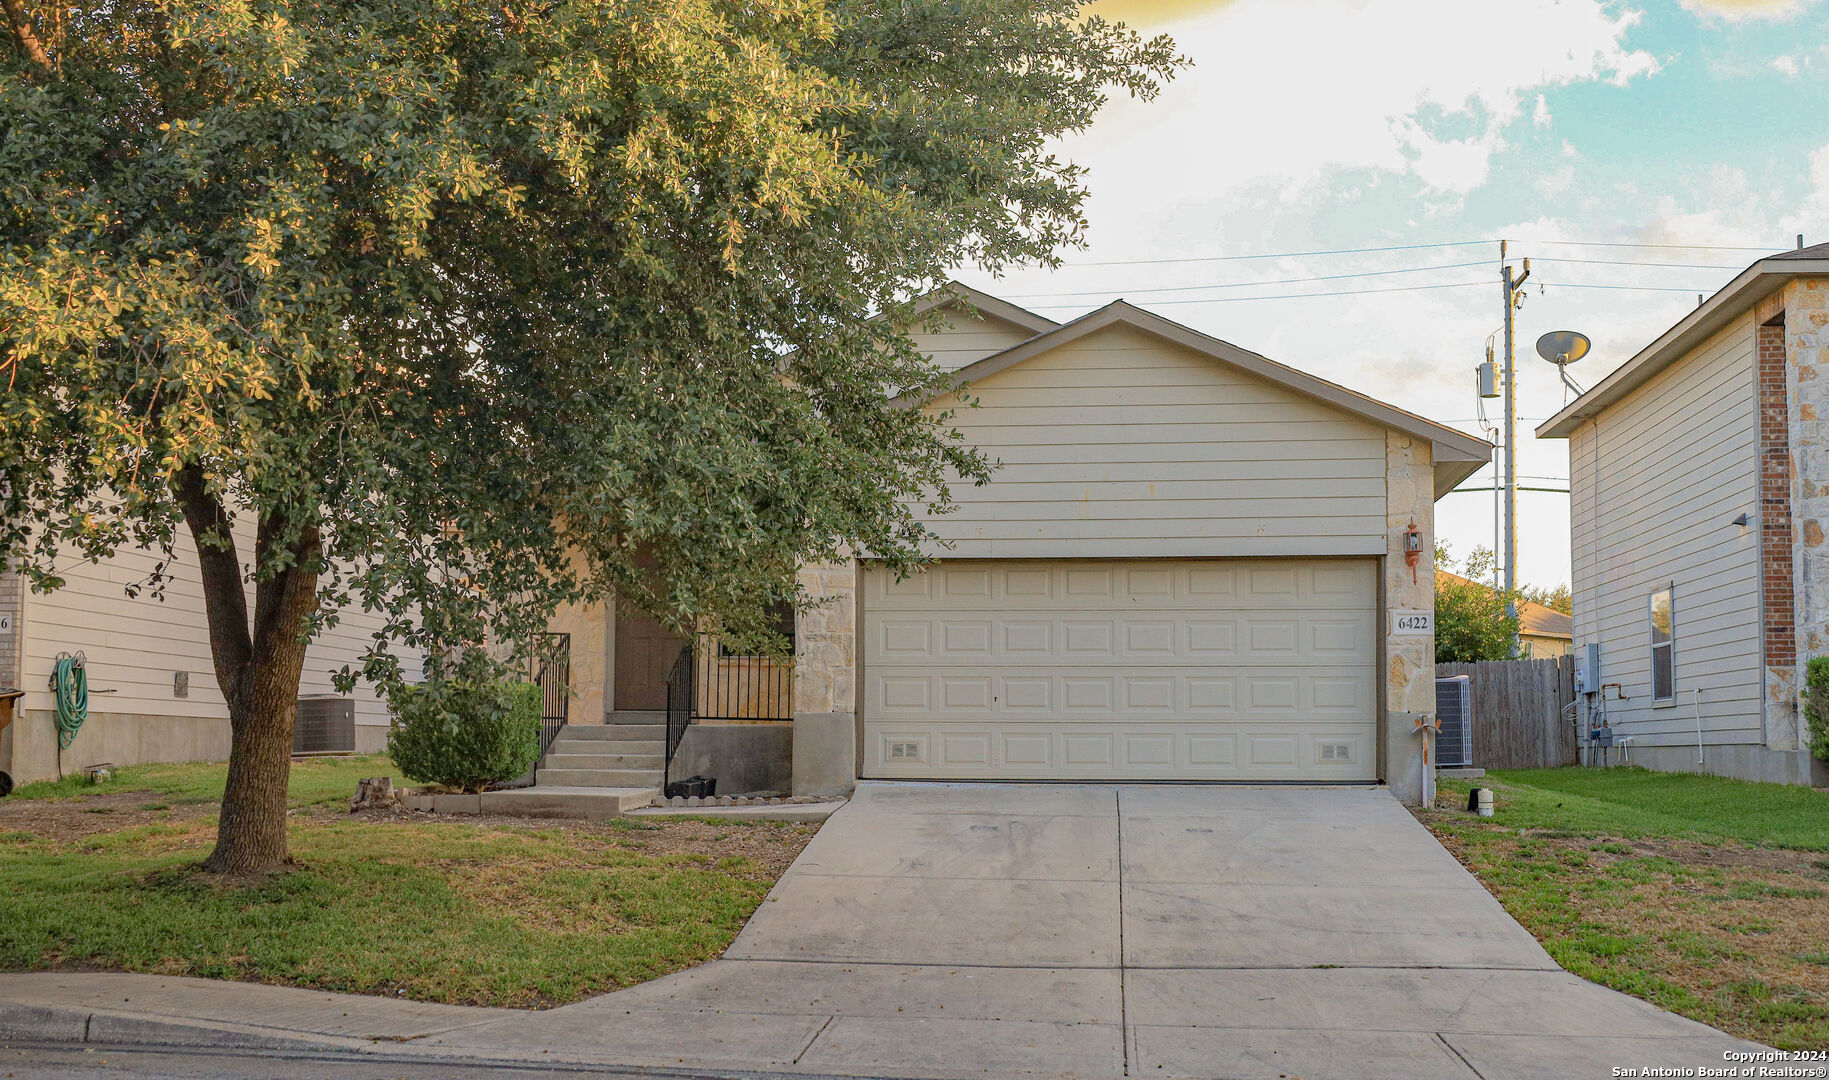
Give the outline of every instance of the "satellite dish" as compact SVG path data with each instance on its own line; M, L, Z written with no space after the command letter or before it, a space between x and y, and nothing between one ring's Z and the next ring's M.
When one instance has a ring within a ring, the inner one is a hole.
M1591 347L1591 340L1581 333L1564 330L1546 333L1538 339L1536 346L1539 355L1547 361L1561 366L1578 361L1588 353Z
M1586 391L1567 374L1567 365L1578 361L1588 353L1591 347L1591 340L1584 335L1574 331L1563 330L1546 333L1537 340L1536 348L1541 357L1557 366L1560 377L1566 388L1578 396Z

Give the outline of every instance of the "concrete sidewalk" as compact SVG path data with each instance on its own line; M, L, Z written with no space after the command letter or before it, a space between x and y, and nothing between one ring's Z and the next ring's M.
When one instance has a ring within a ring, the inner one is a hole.
M1383 789L865 784L804 851L721 961L576 1005L537 1013L471 1009L148 975L0 975L0 1037L366 1050L490 1061L532 1061L925 1077L1011 1075L1492 1080L1610 1076L1614 1066L1721 1066L1723 1051L1757 1047L1566 974Z

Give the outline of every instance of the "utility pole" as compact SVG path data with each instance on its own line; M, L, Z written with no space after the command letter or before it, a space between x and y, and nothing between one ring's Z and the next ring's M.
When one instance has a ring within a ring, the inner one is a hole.
M1512 597L1517 590L1516 469L1516 403L1514 369L1514 313L1522 298L1522 286L1530 275L1529 258L1523 261L1523 274L1515 278L1507 257L1507 242L1501 240L1501 269L1504 311L1503 381L1504 397L1503 439L1504 459L1504 541L1503 566L1508 615L1515 617L1517 613ZM1517 652L1518 639L1514 635L1513 652Z

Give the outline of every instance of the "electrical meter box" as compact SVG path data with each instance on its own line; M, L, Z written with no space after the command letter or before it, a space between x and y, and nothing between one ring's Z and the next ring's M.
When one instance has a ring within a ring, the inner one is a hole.
M1600 692L1600 668L1599 647L1597 643L1588 643L1577 647L1575 654L1574 675L1574 688L1577 694L1591 694Z

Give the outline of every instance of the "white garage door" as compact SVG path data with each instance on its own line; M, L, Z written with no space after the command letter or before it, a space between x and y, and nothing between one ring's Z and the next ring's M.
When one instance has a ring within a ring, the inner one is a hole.
M1373 560L1231 560L1117 561L1018 560L948 561L899 583L881 569L866 570L863 599L865 776L879 778L1016 779L1184 779L1367 780L1375 778L1377 616Z

